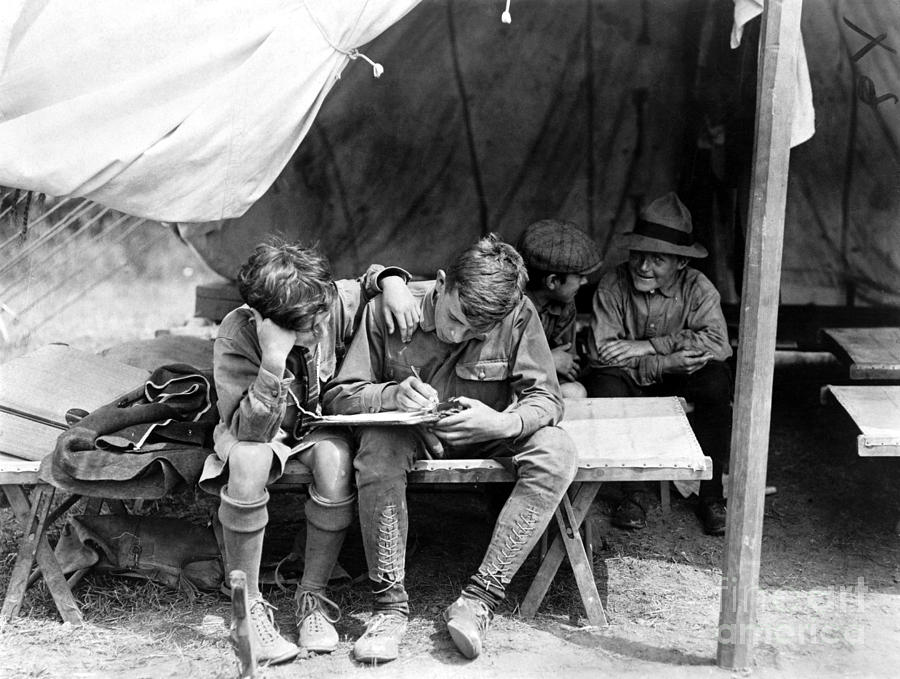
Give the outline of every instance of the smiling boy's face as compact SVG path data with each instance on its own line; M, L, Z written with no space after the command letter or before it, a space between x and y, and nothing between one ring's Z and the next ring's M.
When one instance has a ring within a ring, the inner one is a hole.
M631 250L628 262L629 269L634 287L640 292L649 292L665 288L673 282L678 272L688 264L686 258L671 254Z

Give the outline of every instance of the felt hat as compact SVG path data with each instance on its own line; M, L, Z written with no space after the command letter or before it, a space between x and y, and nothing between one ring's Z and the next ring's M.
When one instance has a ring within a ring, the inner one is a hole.
M524 230L517 247L527 266L548 273L587 275L597 270L603 264L598 248L592 239L573 222L550 219L544 219L531 224Z
M617 240L621 246L630 250L665 253L694 258L705 258L708 254L706 248L694 241L692 230L692 221L690 213L674 192L670 192L647 205L640 213L633 230L620 235Z

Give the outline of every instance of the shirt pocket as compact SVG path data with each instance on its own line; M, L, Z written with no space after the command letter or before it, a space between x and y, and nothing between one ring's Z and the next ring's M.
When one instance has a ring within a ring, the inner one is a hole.
M458 363L455 367L456 394L476 399L497 410L501 411L510 404L509 366L505 359L494 359Z
M457 377L463 380L478 382L494 382L507 380L509 376L509 367L506 359L496 359L492 360L484 360L472 362L462 362L456 365L455 370Z

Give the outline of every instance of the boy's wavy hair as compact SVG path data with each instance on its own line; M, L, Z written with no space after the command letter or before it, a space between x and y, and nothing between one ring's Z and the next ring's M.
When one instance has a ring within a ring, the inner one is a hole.
M237 280L240 296L246 304L285 329L299 331L307 329L310 322L317 314L330 310L335 295L331 267L326 257L314 247L305 247L298 243L290 243L279 237L273 236L257 246L238 274Z
M469 323L477 330L485 330L499 322L514 309L521 299L528 277L522 257L514 247L500 240L497 235L492 233L481 239L458 255L447 271L447 291L457 290L461 309Z

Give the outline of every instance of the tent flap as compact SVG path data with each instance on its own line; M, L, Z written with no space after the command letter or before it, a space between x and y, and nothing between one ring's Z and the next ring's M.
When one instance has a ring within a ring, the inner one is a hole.
M135 215L163 221L207 221L240 216L272 183L305 136L323 100L348 61L347 52L372 39L411 9L419 0L346 0L338 4L321 0L160 0L150 3L123 3L117 0L21 0L2 10L0 29L0 184L60 196L81 196Z

